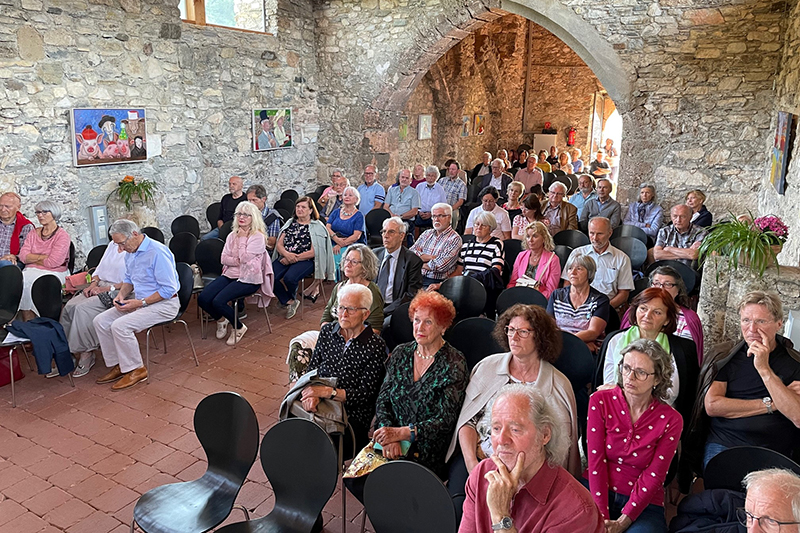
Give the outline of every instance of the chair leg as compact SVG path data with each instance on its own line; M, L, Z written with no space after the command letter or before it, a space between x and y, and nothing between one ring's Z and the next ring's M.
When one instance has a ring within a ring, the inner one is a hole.
M184 327L192 349L194 358L195 360L196 366L199 366L199 361L197 357L196 351L186 322L182 320L178 320L177 323L181 323Z
M166 355L167 351L167 345L165 333L165 326L162 325L161 327L163 343L164 343L164 352Z
M249 513L247 509L244 505L240 504L236 504L232 507L240 509L244 514L246 520L250 522L250 518Z
M146 367L148 378L151 376L149 356L150 344L149 340L152 328L148 328L146 334ZM148 385L152 382L149 378L147 381Z
M133 519L131 520L130 529L130 533L134 533L135 531L135 519Z
M153 346L156 349L158 349L157 342L154 335L153 336L149 338L152 340Z
M24 344L20 344L31 372L35 372L30 358L26 348Z
M300 302L301 320L305 319L304 318L304 308L305 304L304 303L305 299L304 295L305 287L305 279L304 277L301 281L301 286L299 290Z
M234 336L234 347L238 342L238 337L235 333L236 329L236 325L238 321L238 300L234 300L233 302L234 312L234 322L232 325L233 332Z
M12 408L16 408L15 389L15 383L13 369L13 353L16 347L10 347L9 350L9 360L10 380L12 396Z
M72 387L74 388L75 386L73 378L72 373L69 373L68 375L69 381Z
M272 328L271 323L266 305L263 309L264 309L264 311L268 327L270 333L272 334L273 332Z

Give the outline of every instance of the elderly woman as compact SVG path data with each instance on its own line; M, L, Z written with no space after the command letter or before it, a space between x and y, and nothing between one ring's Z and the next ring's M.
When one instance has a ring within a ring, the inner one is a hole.
M540 150L538 154L538 161L537 167L541 169L544 172L552 172L552 168L551 164L547 161L549 154L547 150Z
M573 170L571 158L569 152L565 151L558 154L558 169L568 174L572 174Z
M514 217L512 227L512 238L524 241L526 236L525 229L533 222L542 220L543 216L541 212L541 206L540 197L533 192L525 198L521 204L521 214Z
M580 458L577 446L578 435L575 398L569 379L552 365L561 355L562 339L554 320L539 306L518 304L505 311L499 318L492 333L495 340L509 351L492 355L481 360L473 370L466 393L466 399L456 423L456 433L450 443L447 459L455 454L458 443L463 460L456 455L456 459L450 465L449 491L453 495L463 492L468 473L482 460L493 455L489 429L485 417L485 408L496 396L503 386L512 383L526 384L548 398L558 417L560 426L566 429L569 451L561 465L576 477L580 474Z
M549 297L552 292L557 289L560 282L561 270L560 260L553 252L555 247L553 239L543 222L536 221L529 224L525 229L525 238L523 242L523 252L517 255L511 274L508 288L520 285L528 286L539 290L545 297Z
M689 299L684 282L677 270L669 266L661 266L652 271L649 277L651 287L662 288L672 296L678 307L677 327L674 335L693 341L697 348L698 365L702 367L703 357L704 341L702 324L696 312L689 308ZM628 309L623 317L621 327L626 328L630 326L630 309Z
M318 370L319 377L337 377L336 388L320 386L307 386L301 395L305 411L314 412L321 398L343 402L356 439L357 449L361 449L369 442L368 431L375 412L376 399L385 373L384 363L387 351L384 341L364 324L369 320L370 310L374 305L372 292L361 284L351 284L340 287L336 309L337 321L323 324L307 370Z
M659 342L644 338L633 341L620 352L621 358L616 366L614 387L591 395L587 429L588 484L593 498L604 517L607 533L629 532L654 533L667 531L664 510L664 482L679 443L683 425L681 415L666 403L673 378L674 369L672 358Z
M227 334L227 327L229 323L234 325L226 344L232 346L241 339L248 329L235 314L233 306L239 299L253 294L258 291L266 281L270 285L272 270L266 248L266 230L260 210L253 204L245 201L238 204L235 210L231 233L227 236L221 257L223 267L222 274L204 288L198 297L198 305L217 322L216 339L223 339Z
M340 268L346 279L334 286L327 305L322 315L321 322L323 326L335 321L337 317L338 301L338 293L344 287L351 285L359 285L368 289L372 294L369 318L368 322L375 333L380 334L383 325L384 315L383 309L384 303L380 290L374 281L378 272L378 260L370 248L363 244L356 244L349 247L346 254L342 259Z
M606 328L611 310L608 297L591 286L596 273L596 264L591 256L584 254L572 254L567 262L566 269L570 285L553 291L549 297L547 311L550 316L554 317L559 329L571 333L584 341L592 352L596 352Z
M64 283L69 274L68 267L71 240L69 235L58 223L62 214L61 206L53 201L43 201L35 204L35 213L40 226L28 234L20 250L19 257L20 261L26 265L23 271L23 293L19 308L22 312L23 320L29 320L38 314L31 297L31 289L37 278L47 275L55 275Z
M582 154L581 149L575 148L571 151L572 167L572 172L567 172L569 173L578 174L584 171L584 162L580 158Z
M313 274L316 280L333 279L335 270L331 242L326 228L319 220L319 215L313 200L305 195L296 201L294 217L290 218L281 229L273 256L274 290L280 304L287 307L287 320L294 317L301 302L296 297L297 288L303 278Z
M338 265L342 255L348 246L357 242L366 243L364 217L357 207L360 202L360 194L355 187L348 186L343 190L341 206L331 212L326 225L327 231L333 243L334 262Z
M656 191L655 186L649 183L643 183L640 185L639 200L630 204L629 208L623 221L623 225L629 225L638 227L654 240L656 239L658 232L662 225L663 209L656 201Z
M692 214L691 223L697 226L708 227L712 225L712 216L704 204L707 196L700 190L696 189L686 193L685 202L692 210Z
M521 214L522 206L520 201L525 192L525 188L524 184L518 181L512 181L507 188L508 199L506 203L502 205L502 208L506 210L510 219L513 220L517 216Z

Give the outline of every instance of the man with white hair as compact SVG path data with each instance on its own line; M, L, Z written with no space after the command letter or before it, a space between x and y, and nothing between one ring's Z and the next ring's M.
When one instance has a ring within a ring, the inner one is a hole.
M630 204L623 223L625 225L632 225L640 228L649 236L655 239L662 224L663 209L656 201L656 191L655 186L649 183L643 183L640 185L639 200Z
M415 225L420 228L432 228L431 209L434 204L446 202L446 193L443 187L437 183L440 177L440 171L436 166L431 165L425 168L425 181L417 185L416 188L420 198L420 208L415 220Z
M514 180L511 176L505 173L506 168L506 164L503 159L497 158L491 162L491 173L484 176L481 184L481 188L485 188L491 186L496 188L501 198L507 198L507 186Z
M565 184L559 181L555 181L550 186L548 192L548 202L542 206L542 213L544 217L542 221L548 228L551 235L554 235L561 231L569 229L574 230L578 230L577 208L564 200L567 193L567 188Z
M491 168L492 154L489 152L483 152L481 163L478 163L470 172L469 179L470 183L476 179L481 178L486 175L491 173Z
M450 222L452 215L452 207L444 202L433 206L432 211L433 228L425 231L411 248L411 251L418 255L423 262L422 271L423 278L422 283L426 289L433 284L440 283L454 274L462 244L461 236L451 227Z
M416 293L422 288L422 260L413 252L402 246L406 233L406 224L398 217L392 217L383 221L381 235L384 246L374 250L378 260L379 268L376 282L384 299L384 315L388 317L401 304L411 300Z
M745 507L737 511L738 519L747 529L748 533L779 533L800 533L800 476L790 470L773 468L764 470L752 472L746 475L743 482L746 492Z
M478 464L471 472L466 485L466 496L459 533L482 533L493 531L536 533L606 533L603 518L587 490L560 465L569 445L564 434L563 421L559 419L545 397L532 388L522 384L511 384L503 387L489 408L491 439L494 455Z
M331 180L331 186L324 190L318 201L319 213L322 217L327 218L333 211L341 206L343 199L343 193L345 188L350 185L349 179L346 178L343 171L339 169L335 169L332 173Z
M385 190L378 180L378 173L376 165L366 165L364 172L364 183L360 185L357 189L360 195L360 199L359 209L365 217L371 210L380 208L385 200Z
M34 227L33 223L20 213L21 199L15 192L5 192L0 197L0 267L18 263L18 255L27 235Z
M586 221L598 216L607 218L610 222L613 230L621 224L621 205L615 200L610 195L612 191L612 183L610 179L606 178L602 178L597 181L597 198L587 201L584 206L580 214L580 221Z

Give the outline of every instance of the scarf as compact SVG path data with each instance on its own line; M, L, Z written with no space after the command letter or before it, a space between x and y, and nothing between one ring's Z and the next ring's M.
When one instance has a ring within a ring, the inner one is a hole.
M31 224L32 226L32 222L22 215L22 213L18 211L16 215L15 227L11 236L10 249L10 253L14 255L18 255L20 251L21 247L20 239L19 238L22 230L26 225Z
M633 326L622 333L620 346L623 348L640 338L639 330L638 326ZM665 333L661 332L658 335L655 340L667 353L671 353L668 337Z
M638 213L639 221L640 223L644 223L647 210L649 203L638 202Z

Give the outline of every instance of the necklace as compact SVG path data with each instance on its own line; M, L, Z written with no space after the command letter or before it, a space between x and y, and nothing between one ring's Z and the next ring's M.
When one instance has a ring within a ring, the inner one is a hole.
M435 353L431 355L422 355L422 354L419 348L417 348L416 352L415 350L415 355L421 358L421 359L428 360L432 359L435 357Z
M348 216L346 217L353 216L356 212L357 210L355 209L351 212L346 211L343 209L341 209L341 215Z

